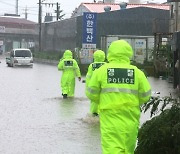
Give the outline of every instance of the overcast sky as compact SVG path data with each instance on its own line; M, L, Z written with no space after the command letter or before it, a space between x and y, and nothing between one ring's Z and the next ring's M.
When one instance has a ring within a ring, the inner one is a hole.
M33 22L38 22L38 4L39 0L18 0L18 8L18 12L21 17L25 17L25 12L27 6L27 16L28 20L35 21ZM94 0L40 0L45 2L42 3L60 3L61 9L62 9L64 14L66 14L65 17L66 18L70 17L73 10L77 7L83 2L93 2ZM17 0L0 0L0 14L1 16L5 14L3 13L10 13L15 14L16 12L16 2ZM43 5L42 9L43 11L43 16L47 13L52 13L53 16L55 16L54 9L55 11L56 7L55 5L51 6L47 5ZM147 2L147 1L151 2L155 2L160 3L167 2L167 0L140 0L143 2ZM115 2L117 3L122 2L128 2L128 0L116 0ZM41 20L44 21L44 18ZM99 0L96 0L97 1Z

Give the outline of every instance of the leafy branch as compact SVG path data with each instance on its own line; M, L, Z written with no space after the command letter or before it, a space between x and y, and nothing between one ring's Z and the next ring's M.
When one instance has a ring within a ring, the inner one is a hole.
M152 97L148 103L144 104L141 108L142 112L146 112L150 109L151 117L159 112L161 112L160 114L152 118L144 123L141 127L138 134L138 141L137 146L135 152L135 154L154 154L152 153L159 154L180 154L180 97L176 98L173 98L171 94L170 96L162 97L162 98L158 96L154 97Z
M151 118L154 114L155 115L161 111L162 113L165 110L168 105L171 105L171 107L180 107L180 98L173 98L171 94L170 95L170 96L161 97L159 96L152 96L150 100L148 101L150 102L148 102L141 107L141 111L145 113L146 112L148 111L146 110L150 110L151 115L150 116Z

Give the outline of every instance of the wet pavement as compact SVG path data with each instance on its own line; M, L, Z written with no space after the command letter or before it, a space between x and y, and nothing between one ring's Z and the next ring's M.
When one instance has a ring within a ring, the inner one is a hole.
M60 80L61 72L58 71L56 66L37 63L34 64L33 68L23 67L18 67L12 68L6 66L4 58L0 57L0 82L1 80L0 89L0 114L1 112L0 121L0 153L5 154L101 154L99 119L88 114L89 112L89 101L85 95L85 84L76 80L76 87L75 98L71 99L63 100L61 95L60 84ZM174 93L171 83L161 79L149 78L152 88L154 92L160 91L160 95L163 96L169 95L169 93ZM141 124L149 118L149 114L142 114L141 120Z

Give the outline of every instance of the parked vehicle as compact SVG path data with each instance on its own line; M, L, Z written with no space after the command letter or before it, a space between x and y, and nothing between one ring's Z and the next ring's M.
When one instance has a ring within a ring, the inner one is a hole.
M6 64L11 67L18 66L29 66L33 67L33 57L32 53L30 49L20 48L16 49L12 49L10 52L8 57L6 57Z

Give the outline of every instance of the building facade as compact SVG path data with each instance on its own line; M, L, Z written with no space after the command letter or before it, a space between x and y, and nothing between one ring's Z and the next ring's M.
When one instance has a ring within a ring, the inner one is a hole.
M0 19L0 47L3 52L5 52L9 51L13 48L31 48L35 47L35 44L37 44L38 37L37 24L34 22L27 20L23 18L15 17L1 16Z
M154 31L153 31L155 19L169 19L169 10L158 9L143 7L136 7L138 8L133 8L120 10L116 11L100 13L97 14L97 22L96 29L97 27L96 38L97 36L96 47L101 49L101 38L108 35L112 35L145 36L154 36ZM79 16L77 17L68 19L56 22L47 23L43 23L42 28L42 42L43 50L46 51L50 50L57 51L62 51L68 48L68 49L75 50L75 48L82 48L83 25L83 16ZM168 25L164 25L164 22L159 21L159 27L161 27L161 31L169 32Z
M73 17L82 16L84 12L91 12L102 13L108 11L117 11L123 9L124 9L124 6L122 9L122 4L124 5L124 3L120 3L121 4L115 3L106 3L99 2L95 3L81 3L73 12L71 17ZM158 9L166 10L170 10L170 6L166 4L147 4L135 3L135 1L136 0L133 0L134 3L125 3L126 4L125 8L127 9L141 7L153 8ZM106 9L108 6L109 10Z

